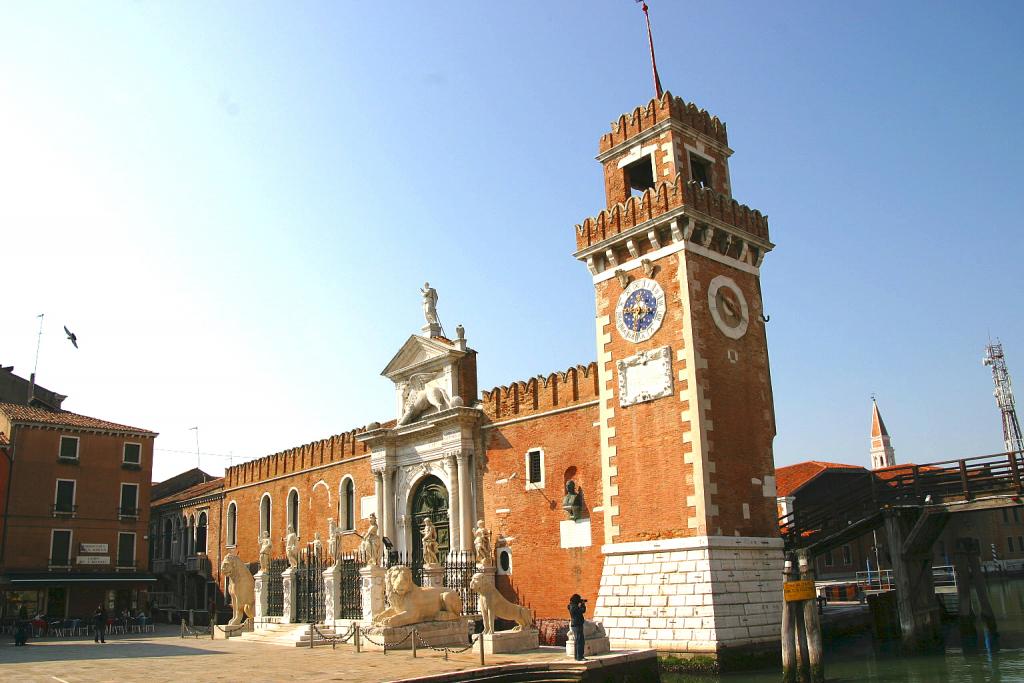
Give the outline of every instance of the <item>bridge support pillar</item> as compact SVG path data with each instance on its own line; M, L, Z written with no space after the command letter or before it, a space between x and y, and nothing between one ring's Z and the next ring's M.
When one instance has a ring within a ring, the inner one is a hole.
M919 509L896 508L885 511L885 527L892 565L903 646L912 651L928 649L941 640L939 607L935 596L932 575L931 544L908 544L908 539L921 513Z
M954 553L955 571L958 593L960 627L974 629L974 617L971 599L971 587L973 586L977 595L983 621L991 633L997 633L996 623L985 580L980 564L980 546L976 538L965 537L956 539L956 548Z

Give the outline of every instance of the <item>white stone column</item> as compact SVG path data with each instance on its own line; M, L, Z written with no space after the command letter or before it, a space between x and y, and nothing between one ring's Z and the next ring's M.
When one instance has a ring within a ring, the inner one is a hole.
M458 468L458 491L460 519L460 526L462 530L460 548L467 551L472 549L473 510L470 491L469 457L468 453L461 453L457 456Z
M384 593L384 582L385 570L380 567L367 565L360 568L363 621L367 625L371 623L374 617L385 609Z
M294 623L296 619L296 613L297 605L294 596L295 583L294 576L295 569L290 567L282 571L283 603L282 618L281 623Z
M261 620L267 616L268 598L266 588L266 576L263 571L258 571L254 576L254 620Z
M383 524L383 502L384 498L383 487L383 471L379 469L373 471L375 491L376 511L377 519L379 524Z
M394 495L392 480L393 472L393 468L385 467L382 476L383 509L382 530L382 535L388 537L393 543L395 542L394 525L395 508L393 499Z
M460 514L460 507L459 484L460 480L456 462L456 458L453 454L448 460L451 490L449 492L449 515L450 533L449 546L451 551L460 550L462 547L460 539L460 525L461 521Z
M325 623L332 626L340 613L340 606L339 602L340 594L340 586L341 570L339 566L335 564L323 572L324 586L325 612Z

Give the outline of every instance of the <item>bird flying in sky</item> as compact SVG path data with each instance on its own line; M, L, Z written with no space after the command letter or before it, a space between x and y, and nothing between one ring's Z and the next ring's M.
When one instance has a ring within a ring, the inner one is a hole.
M67 338L73 345L77 350L78 346L77 341L77 336L68 329L65 324L64 328Z

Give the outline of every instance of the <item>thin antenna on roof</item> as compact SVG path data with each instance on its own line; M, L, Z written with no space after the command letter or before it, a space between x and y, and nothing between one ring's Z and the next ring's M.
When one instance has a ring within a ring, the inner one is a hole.
M27 403L31 405L34 398L35 380L38 367L38 362L41 344L41 338L43 330L43 324L45 313L37 315L40 321L37 339L37 346L33 370L30 377L30 383L29 394Z
M653 75L656 98L661 99L663 92L657 68L651 26L647 4L642 0L636 0L636 2L642 5L642 11L644 12L646 20Z
M199 441L199 428L200 427L196 426L189 429L191 431L195 431L196 443L197 467L199 470L201 467Z

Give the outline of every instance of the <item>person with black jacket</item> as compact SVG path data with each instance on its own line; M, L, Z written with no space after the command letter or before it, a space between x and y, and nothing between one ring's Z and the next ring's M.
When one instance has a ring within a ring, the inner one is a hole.
M106 611L101 603L97 608L93 615L94 635L94 643L105 643L105 632L108 618Z
M573 594L570 599L568 609L570 616L570 624L575 642L575 660L580 661L584 661L585 638L584 633L584 629L586 606L586 600L582 598L579 594Z

